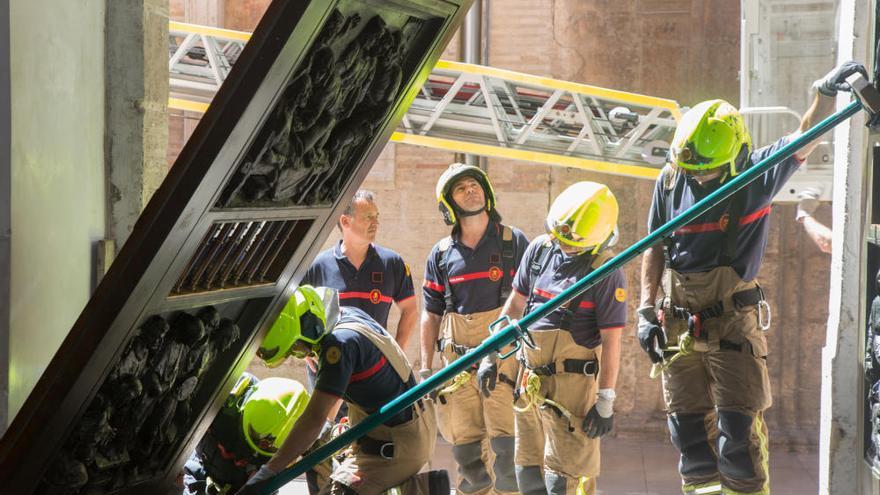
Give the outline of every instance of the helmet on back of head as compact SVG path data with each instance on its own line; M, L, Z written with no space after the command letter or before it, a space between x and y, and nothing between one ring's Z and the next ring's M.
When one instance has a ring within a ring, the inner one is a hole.
M316 288L306 285L297 288L270 329L257 352L258 356L270 367L274 367L282 363L291 352L295 344L299 341L314 345L319 343L322 338L332 330L339 316L339 307L338 294L335 290L323 287Z
M738 162L746 158L752 147L751 139L742 115L732 104L720 99L701 102L686 112L677 126L670 149L670 162L687 173L697 173L716 169L723 166L729 166L731 176L736 175Z
M247 443L256 452L265 456L272 456L284 442L294 424L304 411L310 397L301 383L291 379L273 377L259 381L241 407L241 412L243 433Z
M500 217L496 210L496 197L486 172L478 167L459 163L452 163L441 175L435 187L435 193L438 203L438 207L442 214L447 225L454 225L458 220L460 210L451 197L451 189L455 182L462 177L472 177L481 185L486 199L485 210L493 220L500 221Z
M591 250L593 255L609 246L616 240L617 225L619 210L616 198L606 185L593 182L583 181L572 184L557 196L550 208L545 223L548 233L563 244L585 250Z

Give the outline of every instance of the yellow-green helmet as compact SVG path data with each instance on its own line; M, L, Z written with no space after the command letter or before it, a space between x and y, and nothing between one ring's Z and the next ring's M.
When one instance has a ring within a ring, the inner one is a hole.
M677 126L670 149L670 162L689 173L711 170L728 165L732 176L737 174L737 161L741 154L746 157L751 150L752 143L742 115L734 106L720 99L701 102L686 112Z
M242 406L242 424L244 436L249 446L256 452L265 456L272 456L283 443L295 423L304 411L309 400L309 396L302 384L294 380L283 378L272 377L260 381Z
M500 221L500 217L496 210L496 197L486 172L477 167L460 163L453 163L441 175L436 185L435 192L439 208L447 225L454 225L458 220L454 205L449 193L456 180L465 176L473 177L482 187L486 200L485 210L493 220Z
M338 292L324 287L315 288L307 284L297 288L270 329L257 352L258 356L263 359L268 367L274 367L282 363L291 352L295 343L301 340L309 344L317 344L334 326L339 314Z
M594 255L615 241L619 209L615 196L605 184L583 181L572 184L556 197L549 210L545 224L548 233L561 243L586 250L590 249Z

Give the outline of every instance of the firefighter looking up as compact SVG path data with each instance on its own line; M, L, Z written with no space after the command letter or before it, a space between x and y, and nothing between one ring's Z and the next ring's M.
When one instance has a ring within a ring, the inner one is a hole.
M769 307L756 280L766 245L772 199L819 142L814 141L714 208L645 252L642 264L638 336L641 345L654 363L662 363L664 392L672 441L681 453L679 468L685 495L715 488L726 494L769 494L767 432L762 413L772 404L766 363L768 351L765 333L770 323ZM853 73L867 74L863 66L847 61L814 83L815 96L797 131L768 146L754 151L742 116L732 105L720 99L698 103L682 117L674 135L668 162L657 179L648 221L649 231L653 231L717 189L722 184L780 149L833 111L836 92L851 90L844 79ZM662 285L663 298L657 298Z
M447 365L481 343L489 334L488 325L497 319L528 241L518 229L501 224L501 218L496 209L496 199L486 173L477 167L454 163L441 175L436 187L436 196L445 222L453 227L451 235L441 240L433 247L426 264L424 288L424 307L421 324L422 378L430 376L435 351L440 353L442 366ZM481 396L475 377L475 369L464 372L439 391L436 405L440 432L452 446L459 473L458 492L470 495L490 492L513 493L518 491L514 471L513 387L518 362L511 356L495 368L500 386L487 397ZM485 439L496 456L493 467L494 487L482 445Z
M521 353L524 375L520 381L524 387L516 404L516 472L519 489L524 495L563 494L594 494L600 465L599 438L611 430L613 423L613 405L620 360L621 329L625 326L627 314L625 276L620 268L594 286L531 326L530 332L538 349L524 348ZM515 318L532 311L574 284L613 256L609 248L615 244L617 237L618 203L606 185L590 182L578 182L568 187L553 202L546 220L547 233L533 240L524 255L502 314ZM484 374L497 358L490 354L481 364L478 375L481 388L486 394L497 386L493 374Z
M333 289L299 286L261 344L258 354L270 366L277 365L291 355L299 359L312 355L317 355L319 364L315 390L304 411L291 430L286 440L239 493L258 494L264 481L272 478L299 458L318 438L327 418L332 416L340 398L348 402L351 425L356 425L384 405L416 385L410 364L397 343L381 326L361 310L353 307L340 307L337 294ZM331 472L329 486L322 487L322 493L337 495L375 495L394 487L404 494L449 494L449 481L445 470L417 474L432 456L436 439L436 427L433 406L430 402L421 400L383 423L355 442L349 455Z
M282 378L268 378L261 381L249 373L244 373L237 381L223 406L191 455L184 468L184 495L218 495L232 493L241 488L252 475L276 452L305 408L309 398L304 388L298 381Z

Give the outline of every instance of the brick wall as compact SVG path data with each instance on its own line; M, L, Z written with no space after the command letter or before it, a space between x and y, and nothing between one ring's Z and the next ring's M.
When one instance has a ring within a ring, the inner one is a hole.
M738 96L739 2L723 0L490 0L489 64L502 68L675 99L686 106L711 97L723 97L735 102ZM775 403L767 416L773 439L797 446L818 444L820 353L824 338L827 303L829 257L819 252L793 221L794 206L777 204L771 217L771 232L761 279L775 312L769 360ZM424 261L435 241L448 234L432 197L436 178L453 159L452 154L390 143L363 186L376 191L382 219L378 242L401 253L412 268L414 283L420 288ZM523 229L531 238L542 232L543 218L552 199L569 184L582 179L608 183L623 206L620 219L621 245L625 247L646 234L645 222L652 188L651 182L536 164L490 159L487 166L499 198L499 209L506 221ZM659 381L648 379L649 361L637 347L632 320L625 333L616 422L620 436L666 435ZM227 1L221 16L228 28L252 30L268 0ZM632 313L637 303L639 261L626 267ZM271 372L301 376L302 368L294 365ZM417 342L412 342L406 352L415 363L418 359ZM443 56L452 59L457 55L455 39ZM829 222L831 212L823 205L817 217ZM271 373L256 363L250 369L263 377ZM172 148L183 142L179 125L176 142L172 135ZM392 332L397 318L395 310L390 318Z

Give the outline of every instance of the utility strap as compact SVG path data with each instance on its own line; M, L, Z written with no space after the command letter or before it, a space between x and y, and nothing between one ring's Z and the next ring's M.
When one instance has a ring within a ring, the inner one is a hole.
M597 376L599 371L599 362L595 359L586 360L576 359L566 359L562 361L562 370L559 370L556 362L545 365L531 367L525 366L535 374L541 376L551 376L558 373L570 373Z

